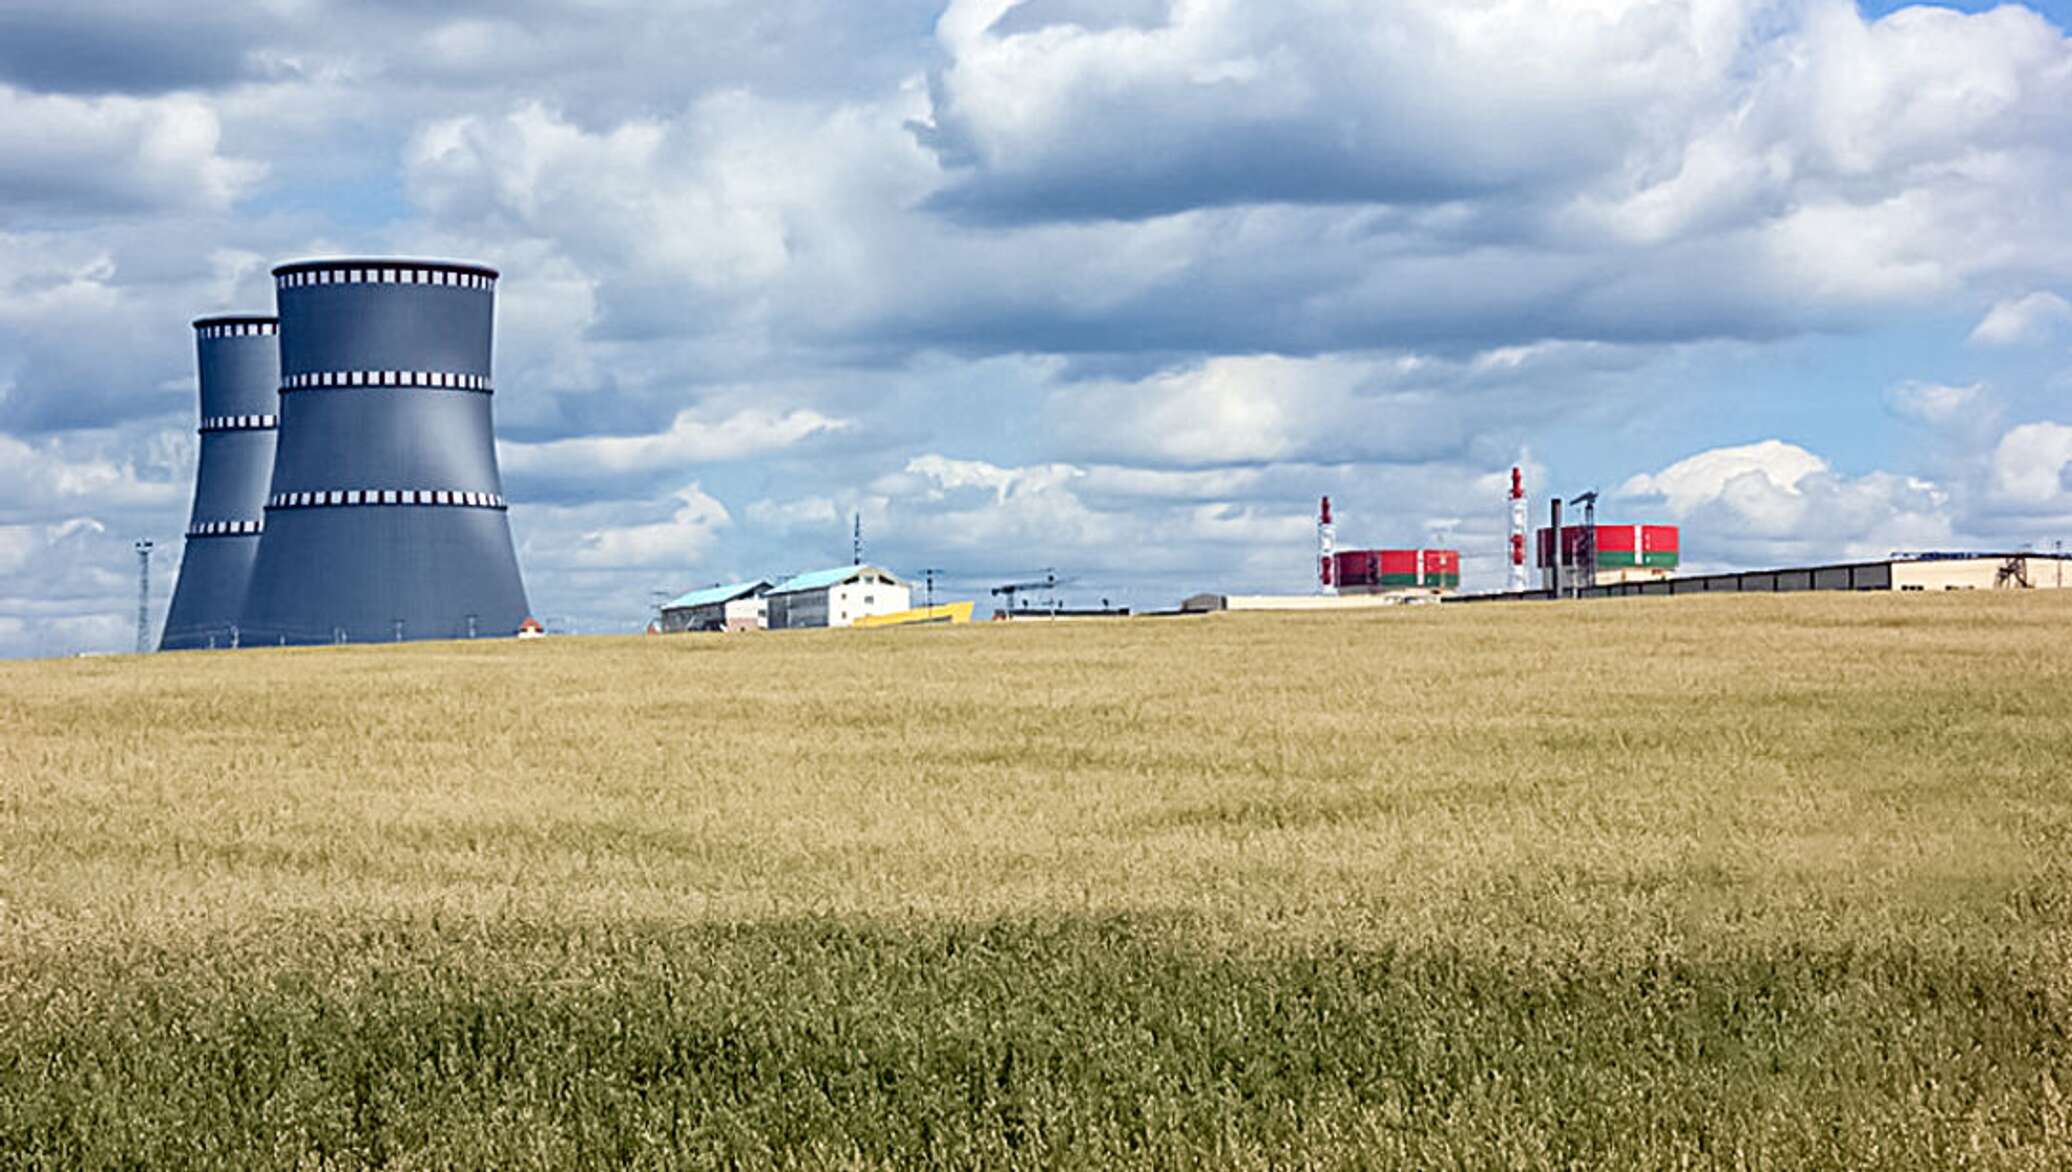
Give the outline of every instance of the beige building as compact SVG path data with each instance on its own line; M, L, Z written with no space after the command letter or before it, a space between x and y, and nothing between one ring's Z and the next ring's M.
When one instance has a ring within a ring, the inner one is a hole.
M1995 589L2056 589L2066 587L2068 564L2072 559L2062 555L2022 553L1995 557L1897 560L1892 563L1892 589L1906 591Z
M1183 613L1203 613L1223 611L1348 611L1439 601L1443 593L1438 590L1405 589L1382 593L1323 595L1247 595L1208 593L1191 596L1181 603Z
M729 632L757 631L768 627L768 604L766 598L755 596L735 599L724 604L722 630Z
M1779 593L1817 591L1941 592L1945 591L2057 589L2072 583L2072 556L2025 551L2001 553L1899 555L1881 560L1686 576L1585 586L1574 592L1582 598L1720 593ZM1448 601L1491 601L1550 597L1547 590L1467 596Z

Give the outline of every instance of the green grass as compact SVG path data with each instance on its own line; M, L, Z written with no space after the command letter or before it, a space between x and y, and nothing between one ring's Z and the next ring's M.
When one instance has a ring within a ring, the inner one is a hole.
M0 665L0 1167L1154 1166L1159 1167L2067 1167L2072 1151L2072 597L2000 596L1699 599L1024 628L421 646Z

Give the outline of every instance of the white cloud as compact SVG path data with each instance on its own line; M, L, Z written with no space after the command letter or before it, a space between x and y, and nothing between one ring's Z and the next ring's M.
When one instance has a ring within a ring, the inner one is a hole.
M1677 307L1714 303L1707 317L1757 316L1764 301L1835 308L1922 301L1989 273L2072 267L2061 231L2069 169L2061 145L2072 132L2072 46L2036 13L2010 6L1979 15L1919 7L1869 21L1843 0L1782 4L1712 0L1606 0L1584 6L1427 0L1354 8L1324 0L1264 5L1218 0L1170 5L1165 21L1100 28L1026 21L1006 36L995 25L1009 0L960 0L937 30L949 59L934 78L932 115L920 132L949 168L948 205L1008 219L1147 217L1216 206L1281 201L1389 205L1403 244L1371 262L1435 293L1411 268L1422 241L1462 253L1479 244L1528 243L1532 260L1557 266L1581 239L1626 263L1569 274L1587 290L1578 311L1609 298L1632 314L1675 320ZM1404 209L1424 202L1444 210L1419 219ZM1516 281L1530 281L1531 265L1512 260Z
M1266 479L1264 473L1258 468L1221 468L1199 471L1180 471L1109 465L1095 465L1088 468L1080 486L1086 494L1146 500L1227 500L1243 498L1260 488Z
M2050 291L2036 291L2020 297L1996 302L1972 332L1969 339L1976 344L2006 346L2047 341L2054 331L2072 324L2072 302Z
M540 102L427 120L406 151L407 189L444 231L545 243L593 283L599 337L723 336L760 354L774 336L999 352L1157 349L1297 353L1389 347L1529 346L1548 337L1618 339L1765 335L1850 325L1878 306L1920 303L2007 271L2072 267L2055 224L2072 211L2072 171L2054 144L2072 130L2072 51L2033 13L1904 13L1867 23L1848 4L1759 5L1723 0L1608 0L1581 10L1515 2L1483 7L1424 0L1349 13L1331 0L1169 5L1162 20L1061 21L1062 9L969 0L944 12L938 34L950 57L930 86L828 108L729 91L629 120L582 119ZM931 201L986 215L959 225L925 213ZM900 130L913 120L932 154Z
M1063 392L1064 409L1073 413L1067 426L1079 430L1087 441L1127 445L1183 464L1279 460L1299 456L1318 441L1342 435L1330 421L1343 417L1365 376L1359 367L1275 357L1215 359L1197 368L1159 375L1138 384L1076 387Z
M72 453L55 440L31 443L0 432L0 523L33 522L86 509L121 511L171 510L185 504L190 486L171 480L144 480L136 461L102 453Z
M810 496L789 501L759 500L751 503L744 511L748 522L760 528L793 531L812 528L824 530L840 528L846 516L834 500L823 496Z
M1938 427L1975 419L1990 413L1988 397L1983 383L1956 386L1909 380L1888 389L1885 400L1889 409L1899 416Z
M649 435L582 437L538 443L500 442L499 457L502 468L513 475L560 479L622 476L626 474L689 469L696 464L742 459L778 451L812 436L845 430L851 424L804 408L779 415L765 410L744 410L715 421L700 420L691 409L679 413L668 431Z
M51 220L184 209L224 209L251 189L266 172L262 164L221 154L218 116L208 104L188 95L148 98L37 95L0 85L0 154L8 163L0 172L0 224L10 220Z
M1019 214L1152 215L1188 207L1275 199L1392 202L1459 197L1533 183L1554 183L1615 161L1618 140L1641 129L1644 114L1731 67L1742 22L1736 5L1706 4L1696 13L1634 12L1640 4L1586 5L1411 3L1357 7L1317 0L1262 4L1222 0L1171 4L1163 22L1096 28L1065 22L1003 34L997 26L1017 0L954 0L937 25L947 62L932 79L936 101L923 135L951 165L971 168L955 202Z
M535 504L524 509L524 531L521 541L526 564L531 568L604 571L683 571L698 564L713 548L719 532L733 523L728 509L694 482L675 491L665 505L669 514L646 522L633 521L626 505L560 507Z
M1057 553L1123 549L1142 522L1125 512L1105 512L1091 508L1074 492L1073 483L1085 475L1082 469L1063 463L1007 468L979 460L958 459L931 453L909 459L901 474L879 478L871 487L873 494L882 498L888 518L911 512L924 517L937 546L956 551L1043 549Z
M1009 498L1036 495L1065 486L1084 475L1084 470L1069 465L1053 464L1014 468L1001 467L981 460L951 458L932 453L910 459L904 469L908 479L884 483L919 485L928 499L939 500L960 489L979 489L992 495L996 502L1005 503Z
M86 650L128 649L134 641L135 558L128 539L97 519L81 516L43 523L0 524L0 656L59 655ZM170 592L176 550L166 550L156 559L153 596L160 604Z
M91 432L27 441L0 433L0 620L11 620L17 634L0 633L0 656L126 649L132 645L136 584L135 539L156 539L152 580L153 616L162 616L181 553L180 537L191 490L192 436L180 433Z
M770 206L737 188L745 169L739 156L715 156L713 141L741 104L732 95L720 95L682 121L639 120L591 134L538 104L524 104L502 119L469 115L433 122L421 128L409 145L405 166L414 199L444 222L492 222L580 246L585 255L640 272L662 272L698 285L720 287L776 276L788 262L784 223Z
M0 428L18 435L127 427L154 418L192 417L193 342L188 320L214 310L263 311L271 305L271 280L239 250L215 246L211 233L183 216L131 224L101 225L69 231L52 228L0 234Z
M1198 467L1279 462L1415 462L1459 455L1495 420L1518 428L1555 413L1603 370L1627 364L1629 357L1614 347L1541 344L1505 348L1458 361L1414 355L1338 355L1312 358L1266 355L1218 357L1133 380L1087 380L1054 389L1045 410L1052 429L1072 450L1123 461ZM1517 393L1528 385L1539 392L1527 398Z
M1686 557L1698 565L1752 566L1801 563L1876 556L1896 550L1942 547L1951 544L1957 528L1952 493L1931 481L1880 471L1853 478L1835 473L1826 460L1797 445L1771 439L1756 444L1705 451L1658 471L1633 477L1616 494L1634 509L1656 504L1684 526Z
M2005 434L1992 455L1992 485L1997 498L2027 511L2054 510L2072 512L2072 430L2072 426L2053 422L2037 422L2016 426Z
M1775 439L1744 446L1715 449L1689 457L1656 473L1636 475L1622 486L1618 495L1630 497L1660 497L1674 516L1684 517L1704 505L1732 497L1739 501L1744 512L1776 514L1782 501L1800 496L1799 485L1809 477L1829 471L1827 462L1804 448ZM1782 510L1794 511L1797 505L1781 505Z

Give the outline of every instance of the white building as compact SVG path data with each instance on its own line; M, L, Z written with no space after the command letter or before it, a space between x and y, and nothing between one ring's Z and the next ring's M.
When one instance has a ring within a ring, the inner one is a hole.
M910 586L885 569L869 565L856 565L798 575L778 583L761 599L767 604L767 622L769 629L792 629L818 627L847 627L864 616L888 614L908 610L912 607Z

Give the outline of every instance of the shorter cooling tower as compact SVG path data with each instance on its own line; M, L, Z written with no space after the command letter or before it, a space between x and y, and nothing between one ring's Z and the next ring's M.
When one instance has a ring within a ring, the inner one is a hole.
M243 620L246 643L368 642L514 635L530 614L506 516L494 446L491 365L496 270L473 264L416 260L346 259L296 262L274 269L281 326L280 431L261 544Z
M160 644L162 650L234 647L241 641L240 621L263 527L264 507L274 463L280 366L276 318L260 316L216 316L195 320L199 390L199 453L194 500L178 577Z

